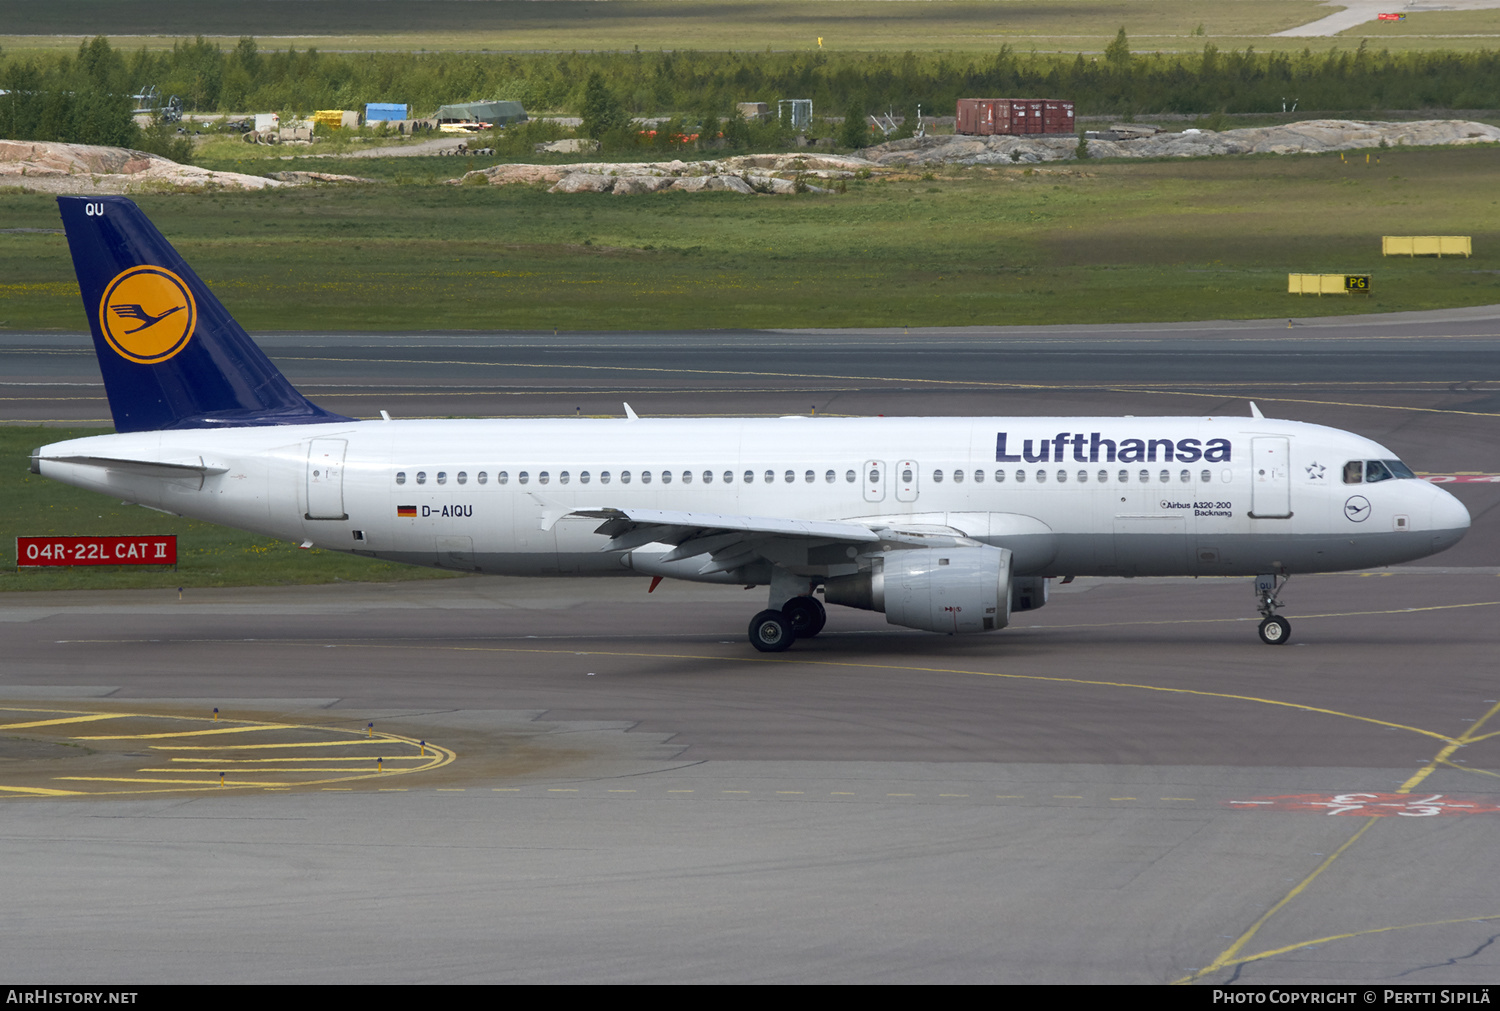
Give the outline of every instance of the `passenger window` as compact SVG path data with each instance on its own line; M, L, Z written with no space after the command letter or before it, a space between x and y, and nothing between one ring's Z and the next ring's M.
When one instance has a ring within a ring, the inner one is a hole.
M705 470L702 475L702 482L705 484L710 484L713 480L713 472L711 471Z
M568 484L570 480L570 473L566 471L559 473L559 484Z
M640 480L642 484L650 484L652 481L652 472L648 471L640 473Z
M1068 479L1066 471L1060 469L1057 473L1057 479L1058 483L1066 483Z
M496 477L497 484L503 485L508 484L509 476L507 471L498 471Z
M1343 482L1346 484L1357 484L1362 482L1364 466L1363 461L1349 461L1344 465L1343 476Z
M963 483L965 476L964 470L955 470L952 476L954 483Z
M911 469L908 468L903 470L902 475L902 482L905 484L910 484L913 480L913 473Z
M436 476L436 484L442 485L446 483L447 477L447 472L438 472Z
M1180 476L1179 478L1180 482L1185 484L1191 482L1191 472L1185 469L1180 472Z
M732 471L725 471L723 475L723 481L727 484L732 484L733 479L733 475Z
M981 484L984 480L985 471L977 469L974 473L974 481Z
M477 473L477 484L483 485L487 483L488 479L487 472L482 471Z
M458 484L463 485L467 483L467 473L461 471L457 473L456 478Z
M1143 469L1138 473L1138 478L1141 483L1149 483L1150 477L1149 472Z
M1170 480L1170 473L1166 470L1159 471L1159 483L1168 483Z
M872 485L880 483L880 473L878 469L872 469L869 473L869 481Z
M539 484L548 484L550 480L550 472L539 472L538 479Z
M1117 479L1119 483L1128 483L1129 479L1128 471L1122 469L1118 473Z
M846 483L854 483L856 479L856 472L851 469L846 472Z
M1006 472L1002 470L998 469L995 471L994 478L996 483L1004 483L1006 479Z
M806 470L804 477L805 483L813 483L815 479L815 472L812 470Z
M768 469L764 474L765 483L773 484L775 479L774 471Z
M395 479L395 483L398 485L404 485L406 481L406 476L405 472L397 472Z
M590 472L584 471L580 472L579 479L581 484L586 484L590 483ZM481 476L481 482L482 480L482 474Z
M518 473L518 483L524 485L529 482L529 473L524 471Z
M1370 460L1366 462L1365 471L1365 483L1373 483L1390 479L1394 477L1381 461Z
M1026 479L1026 471L1018 469L1015 474L1015 479L1017 483L1024 483Z
M620 480L622 484L629 484L631 481L631 472L627 471L622 471L620 475Z
M661 475L661 482L664 484L668 484L672 483L673 477L672 473L669 471L663 471Z
M1201 483L1210 483L1212 478L1211 471L1205 469L1201 472L1200 477Z
M825 472L825 482L831 484L835 483L836 479L836 474L834 470L831 469ZM851 481L852 479L852 471L851 473Z
M795 473L791 470L784 471L784 481L789 484L793 482L795 478Z
M1100 470L1097 475L1097 479L1099 483L1104 484L1108 482L1108 474L1106 470Z
M1047 479L1046 471L1038 469L1035 476L1037 483L1045 483Z
M600 480L601 484L609 484L611 480L611 475L609 471L605 471L600 473Z
M427 478L426 472L418 472L416 476L416 483L419 485L425 485Z
M934 483L941 483L943 480L943 471L940 469L935 469L932 474L932 479ZM903 480L909 482L910 480L910 471L903 471Z
M1078 483L1086 483L1088 480L1088 475L1086 471L1080 470L1077 475Z

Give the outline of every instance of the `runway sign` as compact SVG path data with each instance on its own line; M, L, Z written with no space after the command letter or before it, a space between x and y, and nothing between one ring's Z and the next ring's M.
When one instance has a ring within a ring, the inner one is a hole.
M149 565L177 566L177 535L145 535L141 536L70 536L56 537L17 536L16 541L17 567Z

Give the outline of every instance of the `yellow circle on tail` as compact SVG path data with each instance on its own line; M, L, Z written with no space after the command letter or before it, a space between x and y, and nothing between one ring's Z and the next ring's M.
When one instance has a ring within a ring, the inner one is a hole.
M107 286L99 307L99 320L102 333L118 354L132 361L143 364L156 364L171 358L185 347L192 335L196 324L196 304L185 282L176 274L162 267L140 264L121 272Z

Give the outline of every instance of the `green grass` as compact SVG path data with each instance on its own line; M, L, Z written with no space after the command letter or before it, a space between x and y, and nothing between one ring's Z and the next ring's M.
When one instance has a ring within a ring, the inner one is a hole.
M1211 41L1225 48L1321 50L1362 38L1397 48L1493 48L1500 29L1488 12L1413 12L1402 25L1368 24L1332 39L1273 39L1272 33L1321 18L1334 10L1310 0L1076 0L1064 4L1035 0L720 0L711 4L679 0L428 0L422 3L370 3L357 0L204 2L191 0L0 0L0 46L12 51L76 49L78 35L107 34L126 49L170 47L176 39L202 35L231 47L239 36L255 36L265 48L344 50L560 51L614 49L813 50L820 36L829 50L990 52L1007 42L1021 50L1099 52L1123 26L1137 51L1192 51ZM1431 34L1463 36L1433 40Z
M26 459L35 447L65 439L109 433L108 429L0 427L0 500L7 504L0 530L0 591L72 589L103 589L305 584L344 581L389 581L453 577L452 573L383 562L315 549L303 551L290 543L118 503L116 499L63 485L29 473ZM92 567L16 570L14 537L21 535L138 535L177 534L179 567Z
M1267 317L1442 308L1496 302L1495 270L1500 267L1499 193L1493 187L1500 151L1487 147L1380 151L1367 167L1361 155L1092 162L1034 170L981 168L853 182L847 194L749 198L731 194L555 195L523 187L392 186L141 196L139 203L247 327L254 330L640 329L1085 323ZM6 328L79 330L84 324L62 235L0 234L0 310ZM1381 234L1464 234L1474 236L1474 259L1381 259ZM1374 296L1356 299L1287 296L1286 273L1356 271L1374 273ZM44 195L2 194L0 217L10 227L56 227L56 207ZM412 174L459 174L461 159L405 159ZM280 165L367 172L363 161L317 160Z

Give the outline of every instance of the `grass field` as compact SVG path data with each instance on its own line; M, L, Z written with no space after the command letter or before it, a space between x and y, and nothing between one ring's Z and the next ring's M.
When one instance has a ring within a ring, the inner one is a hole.
M79 35L106 34L126 49L169 46L177 39L200 35L232 45L239 36L256 36L264 48L317 47L326 50L422 50L507 51L632 49L775 50L815 49L820 36L826 48L844 51L922 51L989 52L1007 42L1019 50L1099 52L1123 26L1137 51L1197 51L1209 40L1224 48L1289 49L1347 47L1361 38L1403 49L1495 47L1500 41L1498 12L1413 12L1399 25L1372 22L1330 39L1273 39L1272 33L1325 17L1333 9L1310 0L1072 0L1062 3L1033 0L723 0L710 4L686 0L433 0L416 3L335 0L208 2L193 0L0 0L0 46L8 51L76 48Z
M241 585L283 585L351 581L380 581L451 578L453 573L376 561L320 550L301 550L289 543L123 504L117 500L43 479L28 472L29 451L41 445L70 438L107 433L110 429L0 427L0 500L7 505L0 526L0 591L164 587L196 588ZM16 535L109 535L177 534L179 562L177 569L156 566L29 569L18 572L14 564Z
M851 182L848 194L779 197L670 193L627 198L593 194L555 195L534 188L397 185L284 191L141 196L139 202L246 326L253 330L624 329L943 325L1189 320L1426 309L1496 302L1500 247L1495 179L1500 151L1489 148L1376 151L1368 166L1361 155L1083 163L1034 170L981 168ZM0 326L78 330L84 325L62 235L0 232ZM1381 259L1381 234L1466 234L1474 237L1474 259ZM1366 298L1288 296L1287 272L1373 272L1375 294ZM401 158L398 164L309 159L305 167L440 178L482 161ZM55 204L45 195L0 194L0 220L11 229L57 227Z

